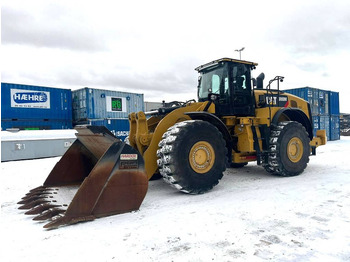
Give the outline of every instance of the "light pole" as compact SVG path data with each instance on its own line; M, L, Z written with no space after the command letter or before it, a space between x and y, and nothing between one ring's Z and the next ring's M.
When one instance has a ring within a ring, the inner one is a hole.
M240 48L242 49L236 49L235 51L239 52L239 55L241 61L241 52L246 48L244 47Z

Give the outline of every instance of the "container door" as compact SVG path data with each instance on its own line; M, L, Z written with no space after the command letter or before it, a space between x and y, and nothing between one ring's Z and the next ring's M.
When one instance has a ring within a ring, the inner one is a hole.
M332 115L338 115L340 114L339 105L339 94L340 93L331 91L330 93L329 104L329 114Z

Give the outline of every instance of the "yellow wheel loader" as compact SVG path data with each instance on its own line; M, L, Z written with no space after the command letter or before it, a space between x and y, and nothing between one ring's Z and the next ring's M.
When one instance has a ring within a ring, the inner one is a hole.
M164 107L152 112L143 112L133 113L129 115L130 127L129 144L141 153L144 159L146 172L149 179L159 171L165 181L181 191L192 194L204 193L214 187L222 177L226 167L242 167L249 162L254 161L263 166L267 172L281 176L292 176L299 175L306 168L310 154L316 154L316 147L326 144L326 137L325 130L318 130L316 136L313 136L312 115L308 102L280 90L279 83L283 81L283 77L277 76L271 80L264 90L263 86L264 74L260 74L255 80L251 76L251 71L256 68L257 63L227 58L222 58L203 65L196 68L200 75L198 81L198 102L192 101L181 104L176 102L174 106ZM277 83L277 88L272 88L272 83Z
M314 138L311 111L308 102L279 90L279 83L283 81L283 77L277 76L269 82L266 88L263 87L264 74L262 73L255 79L251 77L251 71L256 68L257 63L227 58L222 58L203 65L196 68L200 75L198 79L198 101L175 102L150 112L138 112L129 114L130 130L127 145L101 127L87 127L78 129L77 140L62 158L52 171L43 186L30 192L21 202L24 208L31 208L27 214L39 214L35 219L49 219L53 220L45 227L51 228L113 214L128 212L139 208L147 191L147 182L155 175L161 175L166 182L181 191L191 194L202 194L217 185L227 167L242 167L249 162L255 161L270 173L281 176L295 176L301 174L306 167L311 154L315 155L317 146L326 144L326 130L318 130ZM271 87L276 83L278 87Z

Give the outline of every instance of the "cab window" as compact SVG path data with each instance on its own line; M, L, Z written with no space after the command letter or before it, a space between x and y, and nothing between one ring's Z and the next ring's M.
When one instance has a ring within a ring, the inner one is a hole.
M200 100L205 100L208 98L208 94L210 93L219 94L221 98L222 97L229 95L229 86L228 75L227 71L226 66L218 66L214 68L211 68L208 70L203 71L201 76L200 79L200 83L198 89L198 96Z
M234 65L234 66L232 70L232 83L234 90L240 91L239 90L243 91L249 88L247 79L249 79L249 71L246 66L242 64Z

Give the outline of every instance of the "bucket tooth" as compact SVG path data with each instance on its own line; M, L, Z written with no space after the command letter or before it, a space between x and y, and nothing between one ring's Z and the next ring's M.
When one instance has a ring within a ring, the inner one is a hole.
M35 188L34 188L29 191L29 193L43 190L43 189L47 189L46 188L45 186L40 186Z
M66 211L64 209L56 208L48 208L50 209L46 210L39 215L33 218L33 220L40 221L50 219L53 217L63 213Z
M18 208L19 209L30 209L35 207L41 204L50 202L50 200L42 199L38 199L33 201L32 201L23 205Z
M42 203L44 204L40 204L34 207L25 213L27 215L36 215L41 213L45 211L50 209L51 208L58 207L61 205L57 205L48 203Z
M44 228L49 229L55 229L61 226L69 225L70 224L74 224L79 222L83 222L90 221L95 219L95 216L89 215L91 216L77 217L73 217L58 215L54 217L53 217L51 222L47 223L49 224L44 225Z
M27 193L23 198L22 196L21 200L26 200L36 197L47 196L51 195L56 194L58 193L55 191L43 191L41 192L37 192Z
M16 204L26 204L36 201L36 200L45 199L47 198L47 195L35 195L37 196L33 196L23 199Z
M53 217L51 222L48 223L43 226L44 228L49 229L55 229L59 227L59 226L66 225L67 223L67 222L64 216L62 215L58 215L54 217Z
M35 194L40 193L51 191L52 191L56 190L53 188L42 186L40 187L38 187L29 191L26 195L31 195Z
M29 198L33 196L36 196L46 194L50 194L54 193L52 191L54 190L50 189L47 189L45 190L33 192L29 192L23 197L21 198L24 199Z

